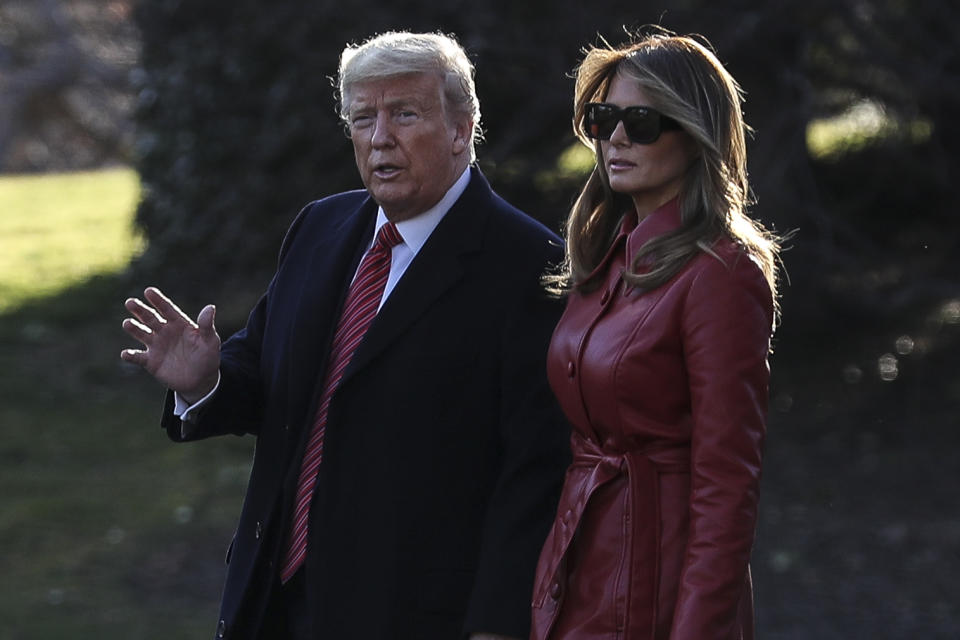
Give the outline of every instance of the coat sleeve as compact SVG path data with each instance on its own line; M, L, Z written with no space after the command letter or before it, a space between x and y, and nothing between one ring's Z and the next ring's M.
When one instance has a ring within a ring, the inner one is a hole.
M549 297L539 284L537 273L520 300L511 305L505 322L501 340L500 425L501 461L500 471L485 517L478 568L465 622L464 633L486 632L526 638L529 634L530 613L535 565L548 530L554 518L563 476L569 461L569 427L549 388L546 376L546 352L552 332L562 310L562 302Z
M172 440L179 442L200 440L213 436L230 434L241 435L258 433L263 417L263 387L260 376L260 357L270 298L270 292L274 285L273 281L250 313L245 326L221 345L220 383L216 392L197 412L195 419L188 429L182 429L182 422L173 412L174 403L173 392L168 390L161 419L161 425ZM288 230L279 253L278 270L311 207L312 203L301 211Z
M188 428L182 430L180 419L173 414L174 399L172 391L168 390L161 423L170 438L175 441L194 441L218 435L257 433L261 421L262 393L259 378L259 350L267 297L265 294L251 313L246 326L227 340L221 347L220 383L216 392L198 411L195 419Z
M682 332L692 409L690 527L670 640L692 640L732 637L748 576L748 565L755 532L762 453L766 422L769 370L767 362L773 319L773 306L770 290L758 266L744 254L738 254L725 264L707 255L688 292L682 318Z

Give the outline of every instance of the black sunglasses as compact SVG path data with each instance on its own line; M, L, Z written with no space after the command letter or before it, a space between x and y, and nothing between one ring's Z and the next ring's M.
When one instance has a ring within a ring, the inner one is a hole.
M583 133L591 139L609 140L619 122L623 122L626 134L633 143L650 144L658 139L662 131L682 129L680 124L675 120L649 107L635 106L621 108L609 103L587 103L583 123Z

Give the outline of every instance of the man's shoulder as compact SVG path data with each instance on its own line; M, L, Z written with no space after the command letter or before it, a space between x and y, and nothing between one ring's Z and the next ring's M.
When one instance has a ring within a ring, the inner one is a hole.
M313 238L329 236L354 227L353 221L362 222L358 217L366 208L366 204L371 201L367 190L355 190L335 194L310 202L303 207L288 229L281 248L281 260L302 237Z
M514 206L507 203L507 208L498 208L495 217L498 224L508 226L516 230L516 233L522 236L527 236L535 238L547 238L559 240L559 236L553 231L548 228L545 224L526 212L521 210Z
M304 206L301 212L301 216L307 216L311 217L322 216L326 219L331 215L340 214L344 216L348 216L359 209L362 205L370 199L369 192L363 189L357 189L333 194L310 202Z
M522 250L534 247L540 247L547 254L562 252L562 242L559 236L551 230L542 222L508 202L499 195L495 195L496 206L492 207L490 219L490 237L505 250Z

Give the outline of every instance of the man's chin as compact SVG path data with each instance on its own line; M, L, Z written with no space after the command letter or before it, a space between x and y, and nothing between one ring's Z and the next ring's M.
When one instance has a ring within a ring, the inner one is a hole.
M397 190L387 189L379 189L375 190L370 190L372 197L380 206L391 221L396 222L412 217L416 214L412 211L416 205L406 193L401 193Z

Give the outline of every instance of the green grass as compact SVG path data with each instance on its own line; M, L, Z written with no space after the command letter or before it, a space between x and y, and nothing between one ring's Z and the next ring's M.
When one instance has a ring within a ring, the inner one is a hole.
M4 495L0 515L0 640L207 638L213 630L223 575L223 554L241 504L253 440L229 438L181 446L168 442L158 425L163 389L138 370L119 361L119 351L132 343L120 329L123 299L142 286L123 274L129 260L143 246L131 226L137 191L136 175L126 169L83 174L0 178L0 412L0 482Z
M84 174L82 189L64 199L71 176L0 178L0 259L0 488L0 640L188 640L212 637L224 570L222 558L240 508L253 445L251 439L223 438L186 445L170 444L157 425L163 390L144 374L120 362L118 352L131 343L120 330L123 299L143 287L122 272L140 245L131 228L136 187L131 172ZM866 372L889 346L877 347L883 334L902 335L868 326L819 344L782 342L773 358L773 407L768 434L759 542L755 555L760 631L801 634L812 625L809 611L821 612L817 628L854 638L866 619L847 622L849 611L873 611L879 601L886 607L868 634L889 626L893 637L956 637L919 629L935 616L940 630L957 628L956 571L936 569L957 565L955 483L945 481L947 470L956 470L959 447L953 401L960 395L957 365L960 340L960 303L952 299L940 306L935 323L915 318L910 333L925 347L901 358L901 373L895 382L881 382L874 374L853 385L843 381L843 368L853 361ZM55 249L36 238L58 238L65 225L87 230ZM31 213L12 223L11 202L32 203ZM50 274L43 293L28 281L34 271ZM883 537L893 524L908 533L901 542ZM118 183L127 185L127 197L106 202ZM94 225L74 225L87 211L100 216ZM102 255L124 256L111 263L97 262Z
M143 241L133 230L131 214L139 197L139 184L136 174L127 168L106 171L50 175L0 177L0 312L11 310L30 300L51 296L94 275L115 272L123 268L142 247Z

